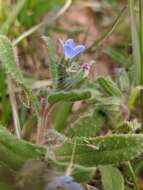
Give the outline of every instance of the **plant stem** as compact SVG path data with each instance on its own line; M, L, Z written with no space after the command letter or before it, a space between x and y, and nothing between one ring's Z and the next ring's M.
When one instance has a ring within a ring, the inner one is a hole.
M119 13L113 24L109 30L103 34L104 35L98 38L100 39L98 39L91 44L86 50L86 52L88 52L92 50L95 51L95 49L100 48L103 44L110 36L115 30L121 20L125 13L127 9L126 5Z
M17 104L15 94L13 90L12 82L10 77L9 74L7 78L8 80L8 86L10 101L12 108L13 119L14 121L15 132L18 138L22 137L21 136L20 132L21 132L19 117L18 112Z
M140 36L139 34L140 38L140 56L141 68L141 72L140 85L143 85L143 1L141 0L139 0L139 18L140 32ZM143 91L141 91L141 116L143 122Z
M37 136L36 143L38 144L42 144L44 136L44 133L46 129L50 129L51 127L51 111L53 104L47 104L44 98L43 100L42 98L41 103L40 114L38 123L37 132Z
M140 25L140 49L141 63L141 75L142 73L141 78L141 82L143 85L143 1L141 0L139 0L139 11Z
M76 141L75 139L73 146L72 154L70 162L65 174L66 176L70 176L71 175L73 166L75 154L76 148Z
M134 190L140 190L139 186L138 185L135 173L130 162L130 161L127 162L131 175L132 175L132 179L134 183L136 189Z

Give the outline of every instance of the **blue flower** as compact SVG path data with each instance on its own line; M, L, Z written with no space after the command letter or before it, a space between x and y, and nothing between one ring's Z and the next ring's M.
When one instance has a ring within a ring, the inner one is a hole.
M65 57L67 58L65 59L72 59L76 56L81 53L85 50L85 46L83 45L79 45L75 46L74 44L74 40L72 39L68 39L68 40L64 42L61 40L60 41L61 44L64 52Z
M52 181L49 183L48 184L45 189L46 190L59 190L57 189L64 190L85 190L81 185L73 181L73 178L70 176L57 176L59 177L54 177Z

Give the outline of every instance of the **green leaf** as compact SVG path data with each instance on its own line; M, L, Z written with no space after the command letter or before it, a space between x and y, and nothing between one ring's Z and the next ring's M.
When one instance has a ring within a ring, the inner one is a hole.
M136 101L139 96L141 91L143 88L142 86L135 86L137 87L133 87L130 92L129 95L127 105L128 103L128 107L130 111L131 110L134 108L135 104Z
M0 35L0 60L4 69L5 69L6 73L10 75L12 79L16 81L18 84L22 86L28 95L31 101L33 109L36 113L38 115L39 106L38 105L38 99L33 94L31 90L27 85L20 69L16 64L16 59L15 59L13 47L11 43L7 37L2 35Z
M80 183L86 183L91 182L92 178L93 179L96 169L95 167L91 168L81 167L83 166L78 166L74 168L72 172L72 176L74 177L75 181L79 182Z
M66 92L62 91L64 92L60 92L52 93L52 94L48 96L48 102L51 103L55 103L61 101L65 101L70 102L77 101L81 100L88 99L91 97L91 92L89 90L85 90L77 91L73 90L75 91L70 91Z
M104 190L124 190L124 179L120 171L118 171L120 170L110 165L107 166L100 166L100 172L102 181L102 185Z
M73 103L69 102L60 102L56 104L56 106L55 104L53 109L52 112L52 124L54 128L58 131L63 131L65 128L65 123L71 111Z
M0 60L2 63L2 65L5 69L8 74L10 74L13 79L18 83L22 85L25 83L23 76L20 69L16 66L16 62L14 54L13 48L10 41L9 40L6 36L0 35Z
M11 134L1 126L0 127L0 162L2 162L9 166L11 168L16 169L20 168L23 163L27 160L29 159L33 159L41 157L44 154L45 150L44 148L37 145L32 144L22 140L20 140L15 136Z
M111 97L101 98L97 99L95 105L97 110L105 115L107 119L108 127L113 127L115 128L119 126L124 120L124 116L123 112L124 114L125 110L128 115L128 111L126 107L122 102L122 99L117 97L109 96Z
M116 69L116 82L121 90L123 92L127 93L127 95L130 88L130 81L128 73L124 68L118 68L120 69Z
M124 66L124 65L128 64L127 58L122 54L116 50L116 49L111 47L107 47L104 51L105 53L119 63L119 64Z
M76 164L88 167L95 167L96 165L111 164L115 164L126 161L131 160L140 155L143 151L143 135L112 135L110 136L102 136L94 138L79 138L69 139L62 145L64 146L57 147L54 149L56 156L57 160L60 162L70 162L70 161L72 154L73 146L76 140L76 146L74 154L74 158L73 162Z
M92 137L96 136L96 134L101 128L104 121L103 116L97 112L98 113L88 113L87 115L87 113L80 117L69 126L68 127L66 131L65 130L65 135L69 137Z
M43 36L43 39L47 47L48 53L48 57L49 69L51 78L53 82L53 86L56 88L57 87L58 71L57 62L55 58L55 55L52 42L50 38L46 36Z
M120 90L117 86L116 83L115 83L108 77L99 76L98 78L97 76L97 81L102 89L104 90L104 92L111 96L115 96L120 97L122 96L122 92Z

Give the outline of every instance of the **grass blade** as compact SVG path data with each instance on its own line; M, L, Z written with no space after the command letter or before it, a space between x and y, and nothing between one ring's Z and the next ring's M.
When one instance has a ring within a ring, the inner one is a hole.
M141 0L139 2L139 6L140 20L140 49L141 63L141 84L143 84L143 1Z
M109 56L116 61L117 61L117 64L118 62L120 66L124 66L128 64L127 58L122 54L115 49L111 47L109 47L105 49L104 52Z
M135 1L133 0L129 0L129 9L130 13L131 27L132 42L133 56L133 71L135 72L133 76L134 76L133 81L135 81L135 84L139 84L140 83L141 73L141 65L140 54L140 50L139 37L136 24L136 19L135 19L136 17L134 9Z

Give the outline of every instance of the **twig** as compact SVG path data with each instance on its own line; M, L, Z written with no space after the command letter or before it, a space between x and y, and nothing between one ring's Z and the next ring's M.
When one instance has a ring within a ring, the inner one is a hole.
M45 111L43 116L45 119L44 118L44 123L45 129L49 129L53 127L50 125L52 125L51 121L52 123L51 118L51 114L53 106L51 103L51 105L47 104L46 108L45 106Z
M72 1L73 0L67 0L65 4L64 5L56 15L54 18L55 21L58 17L59 17L64 14L64 12L68 11L66 10L69 9L70 5L71 7Z
M126 11L127 10L127 6L125 6L120 12L116 19L115 20L112 26L104 35L100 37L97 41L93 42L94 43L85 50L88 51L94 50L101 47L104 42L109 38L109 36L113 33L120 21L120 20Z
M24 32L24 33L14 40L12 44L14 45L12 46L15 46L25 38L27 37L36 31L41 27L42 27L43 23L41 23L37 25Z
M30 89L34 90L45 89L52 86L52 81L50 80L38 80L28 85L30 88ZM21 88L17 87L14 85L13 84L13 89L14 93L19 93L23 90ZM7 95L9 94L8 90L7 93L6 91Z

